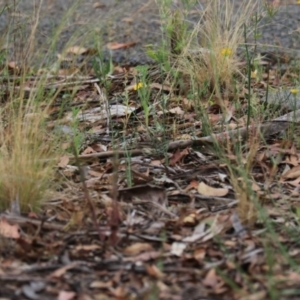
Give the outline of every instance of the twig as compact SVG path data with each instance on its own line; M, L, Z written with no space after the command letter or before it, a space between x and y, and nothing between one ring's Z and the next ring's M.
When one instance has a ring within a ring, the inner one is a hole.
M267 138L286 129L290 126L291 122L284 119L285 116L289 116L289 114L281 117L282 119L276 119L272 121L269 121L259 125L240 128L235 130L231 130L220 133L192 140L182 140L174 141L169 143L167 149L169 151L174 150L180 148L184 148L194 146L200 146L211 145L216 142L220 143L224 143L229 141L233 141L239 139L245 140L249 132L258 132L265 138ZM121 157L128 155L135 156L140 155L144 153L143 149L135 149L127 151L110 151L85 155L79 155L78 158L80 160L87 160L95 158L108 158L117 155ZM71 161L75 157L70 157Z
M96 83L94 83L94 85L98 92L100 99L104 103L105 109L107 115L107 119L106 134L109 135L110 131L110 117L111 119L110 113L108 100L106 96L101 90L98 84Z
M148 204L152 205L156 208L157 208L163 212L164 213L168 215L173 218L178 219L178 216L171 212L166 209L165 207L158 203L153 201L148 200L144 200L137 199L133 200L133 204Z
M112 246L116 245L118 241L118 233L120 222L120 215L118 201L117 202L118 196L118 169L119 161L118 163L118 158L115 154L113 161L113 169L114 169L113 173L112 184L112 188L110 193L112 198L112 208L108 224L109 224L111 231L110 239Z
M3 213L4 214L0 214L0 218L3 217L5 217L7 221L12 223L21 225L26 224L31 224L37 226L41 226L42 223L42 227L48 230L63 230L65 226L66 225L55 224L45 221L37 219L34 219L26 217L19 216L11 214L7 214Z
M83 169L80 164L79 158L75 147L75 144L73 143L75 158L76 163L79 170L80 178L82 185L85 198L90 208L91 213L93 222L96 230L97 230L99 236L99 240L102 241L103 240L101 232L97 222L97 216L96 218L95 208L93 203L90 198L86 183Z
M99 79L95 78L96 79L89 79L81 81L64 82L60 83L52 84L47 85L45 88L49 89L65 87L77 85L77 86L81 86L85 84L99 83Z

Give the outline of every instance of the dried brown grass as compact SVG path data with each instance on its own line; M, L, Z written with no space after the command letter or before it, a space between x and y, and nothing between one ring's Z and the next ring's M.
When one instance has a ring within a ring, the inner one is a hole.
M195 79L200 85L208 83L217 94L220 86L230 87L233 82L234 75L241 74L240 69L241 69L240 60L238 57L238 49L244 42L244 33L246 29L248 36L253 30L253 26L258 24L252 24L254 13L260 14L259 2L256 0L247 1L243 0L239 1L238 8L236 6L236 1L226 0L212 0L201 14L200 20L195 25L192 32L186 39L186 47L183 49L182 54L178 59L178 66L184 73L188 73L190 77Z
M0 152L0 206L2 209L10 207L13 202L18 202L20 207L21 211L37 210L44 202L47 198L47 191L51 186L51 181L53 177L54 168L56 161L54 160L55 154L54 150L55 146L47 136L45 125L47 108L42 109L37 103L35 97L31 97L26 102L22 99L18 99L19 103L12 101L8 103L6 107L0 111L2 121L0 125L0 139L1 143Z

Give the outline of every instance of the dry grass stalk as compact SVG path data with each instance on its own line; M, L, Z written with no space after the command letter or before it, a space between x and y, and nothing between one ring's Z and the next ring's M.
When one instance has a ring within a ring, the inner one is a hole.
M239 169L235 172L229 166L230 174L230 180L237 198L239 200L237 208L237 211L240 219L243 224L251 225L254 224L257 219L258 215L258 204L252 189L252 182L249 176L252 172L253 165L261 143L260 131L253 132L249 131L248 137L249 151L245 159L242 160L244 168L243 170Z
M35 103L35 97L28 99L26 105L22 98L18 104L12 102L8 103L7 107L0 112L1 119L7 121L6 125L3 121L0 125L0 139L1 143L0 152L0 208L9 208L14 201L19 201L21 211L37 210L47 197L47 191L51 184L51 179L53 176L55 160L51 159L54 155L54 144L48 141L45 129L46 109L40 110L39 106Z
M189 74L191 78L195 78L199 84L208 83L213 90L218 91L220 84L229 88L232 83L233 75L239 73L240 66L237 54L238 47L244 42L244 35L245 25L247 32L251 31L250 22L251 24L251 18L258 8L258 0L240 1L238 11L236 11L235 5L235 1L227 0L211 0L207 8L203 11L202 16L185 43L187 45L183 51L181 56L178 61L179 68L184 72Z

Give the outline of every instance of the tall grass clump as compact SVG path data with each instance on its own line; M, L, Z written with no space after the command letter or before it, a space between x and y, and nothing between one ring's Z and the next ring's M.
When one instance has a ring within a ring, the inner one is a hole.
M0 117L0 210L9 209L16 209L22 212L37 211L49 197L55 172L57 141L47 129L47 117L49 108L59 93L51 93L45 89L47 82L47 72L43 75L38 73L39 66L35 64L36 70L30 67L39 55L40 51L36 46L35 38L40 18L40 13L42 2L36 3L30 23L18 24L11 15L18 12L18 3L14 0L9 7L9 11L4 6L1 13L9 13L7 28L0 40L6 41L13 49L13 57L6 56L2 58L2 64L0 69L2 90L1 94ZM51 46L49 51L45 55L42 64L46 62L47 58L53 56ZM31 79L27 79L29 74L36 74ZM57 41L61 27L55 41Z
M1 118L0 131L0 208L5 209L10 208L13 203L17 203L22 212L39 209L47 198L48 192L51 186L51 181L53 177L56 163L54 149L55 145L48 137L46 129L46 116L47 108L42 108L37 103L34 95L26 100L18 98L14 101L10 100L8 104L0 111Z
M185 36L185 42L180 43L185 45L177 59L177 64L180 70L185 74L187 74L200 85L207 84L216 94L223 87L230 88L233 84L235 75L241 74L241 65L238 56L238 49L242 46L245 41L245 28L247 32L247 35L251 35L257 27L259 18L255 18L255 14L260 14L259 4L257 0L242 0L238 2L229 0L213 0L208 2L207 6L203 10L199 12L199 21L193 24L190 34Z
M65 61L70 46L81 46L93 33L85 34L85 39L81 38L80 28L72 33L61 50L61 41L63 33L72 25L71 21L81 0L76 0L60 18L60 22L49 29L49 39L39 39L39 27L43 17L42 12L44 1L32 1L33 10L28 22L18 21L15 17L21 9L18 1L12 1L8 8L3 8L1 13L7 13L8 25L2 40L6 41L11 49L11 57L3 57L3 65L9 66L12 61L15 69L5 67L0 70L2 80L6 85L0 109L0 210L12 208L17 204L22 212L38 210L46 201L53 186L52 182L55 174L56 158L59 146L56 142L60 139L47 128L48 118L48 112L51 105L63 91L59 89L51 90L45 88L53 76L57 74L62 70L61 63ZM68 63L68 69L71 73L73 60L76 64L76 53L71 53L73 59L72 62Z

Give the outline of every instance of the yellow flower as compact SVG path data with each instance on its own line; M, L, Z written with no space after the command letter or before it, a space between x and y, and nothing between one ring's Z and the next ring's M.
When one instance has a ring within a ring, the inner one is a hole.
M221 54L226 57L229 56L233 55L232 54L232 50L229 48L224 48L221 50Z
M297 4L300 4L300 0L297 0Z
M299 89L291 89L290 92L291 94L295 95L299 93ZM299 4L300 2L300 0L299 0Z
M133 86L133 90L137 90L141 88L142 86L143 88L143 84L144 83L140 82L138 83Z

